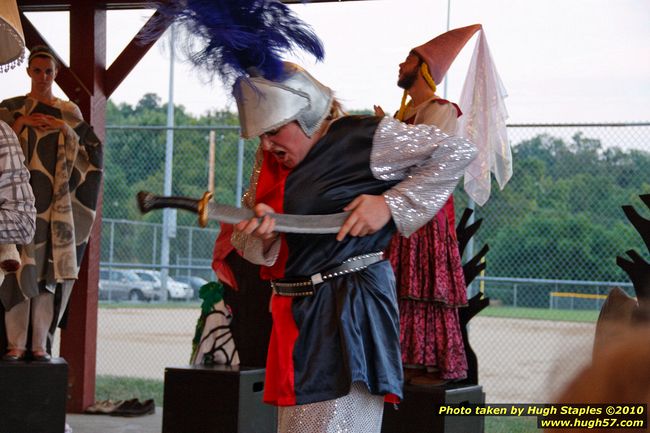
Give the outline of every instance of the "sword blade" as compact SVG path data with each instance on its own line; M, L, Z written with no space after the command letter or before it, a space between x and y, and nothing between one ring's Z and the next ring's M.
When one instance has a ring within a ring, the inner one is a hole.
M279 232L311 234L326 234L337 233L349 214L348 212L334 214L320 215L301 215L272 213L268 215L275 219L275 230ZM138 206L143 214L155 209L170 208L184 209L199 214L203 199L199 200L186 197L169 197L157 196L148 192L142 191L137 194ZM233 224L256 217L251 209L239 208L211 201L207 202L207 219ZM203 197L207 201L210 197Z
M311 234L325 234L338 233L343 223L349 214L347 211L342 213L322 215L306 215L286 214L270 213L269 216L275 219L275 231L279 232ZM234 224L246 219L250 219L256 217L251 209L243 208L238 208L231 206L210 202L208 205L208 219Z

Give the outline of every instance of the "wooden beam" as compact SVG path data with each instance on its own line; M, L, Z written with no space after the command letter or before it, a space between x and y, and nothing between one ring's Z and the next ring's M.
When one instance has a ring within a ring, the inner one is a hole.
M60 352L69 364L70 399L68 405L68 412L79 413L95 401L96 348L98 303L98 287L100 251L102 194L100 190L96 214L96 218L70 301L67 327L61 333L61 343ZM93 9L87 5L83 8L75 7L70 14L70 34L75 35L70 41L70 66L65 65L58 54L56 58L61 66L56 81L69 98L79 106L86 121L93 126L98 137L104 142L105 136L105 116L106 98L103 89L106 52L106 11ZM21 12L21 21L25 35L27 46L46 45L56 52L37 30L25 15Z
M336 3L352 1L369 1L367 0L307 0L306 2L302 0L281 0L281 2L287 4L308 3Z
M17 3L21 10L27 12L70 11L72 7L76 7L79 3L79 0L17 0ZM108 0L80 0L83 2L98 9L111 10L147 9L151 9L151 3L147 1L130 1Z
M70 9L70 1L52 0L17 0L17 3L20 9L24 12L35 12L58 11L66 11Z
M68 412L79 413L95 402L96 353L97 337L98 292L100 252L102 195L100 190L95 220L80 271L71 296L67 324L61 335L61 355L67 360L70 367L69 374L69 391ZM106 57L106 10L98 7L95 2L77 1L70 12L70 69L87 92L79 92L78 104L85 120L92 125L99 140L105 142L105 123L106 97L104 89L104 81Z
M75 7L70 12L70 69L79 80L83 88L87 90L78 103L85 120L94 127L98 120L100 125L104 124L104 119L92 119L99 113L94 113L91 109L91 99L104 99L104 78L106 66L106 10L96 9L91 1L81 7ZM104 135L102 129L100 139Z
M165 31L168 28L169 24L164 25L157 28L153 27L155 21L159 15L157 11L152 16L136 35L113 62L106 72L105 83L105 91L106 97L110 97L115 90L145 55ZM144 43L142 37L145 33L148 39Z
M63 11L69 11L73 7L82 2L88 3L98 9L113 10L147 9L151 9L151 2L147 1L104 0L17 0L21 10L28 12ZM306 3L328 3L346 1L369 1L367 0L310 0ZM304 3L304 0L280 0L286 4Z

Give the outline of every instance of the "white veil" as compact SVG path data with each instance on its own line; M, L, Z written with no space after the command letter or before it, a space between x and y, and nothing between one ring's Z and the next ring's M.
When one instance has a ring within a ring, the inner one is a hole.
M513 173L511 149L507 138L506 121L508 116L504 101L507 95L491 57L484 30L481 30L476 45L460 98L460 106L463 113L459 120L457 133L476 144L478 148L478 156L467 168L464 177L464 189L474 201L481 206L486 203L490 195L491 180L490 173L494 173L498 186L503 189Z

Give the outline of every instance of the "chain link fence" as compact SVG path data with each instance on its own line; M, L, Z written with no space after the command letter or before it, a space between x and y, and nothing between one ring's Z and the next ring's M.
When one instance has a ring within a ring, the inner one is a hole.
M614 264L617 256L632 248L645 255L644 246L619 207L626 203L644 209L637 195L650 192L650 123L629 124L573 125L511 125L508 130L514 156L514 176L502 192L494 183L491 198L484 207L471 206L462 190L455 195L459 217L465 207L475 207L474 217L483 221L472 243L473 253L488 243L487 271L476 279L470 291L483 291L493 303L470 323L470 339L479 361L479 376L490 402L546 402L568 376L588 360L598 311L607 292L616 285L633 294L627 276ZM162 194L163 188L167 127L107 127L105 154L106 161L101 252L101 269L160 269L163 233L170 233L169 276L192 275L212 281L211 256L219 225L212 223L205 229L197 228L195 215L179 210L172 227L162 227L162 212L140 215L133 198L140 189ZM98 373L162 379L165 366L187 364L196 320L200 312L197 302L101 303L99 316ZM257 142L240 139L237 127L189 127L174 128L172 195L199 197L209 186L211 134L214 138L214 192L217 201L235 206L247 186ZM583 356L576 356L576 350L582 350Z
M502 192L493 181L491 199L482 207L475 206L475 218L483 221L474 241L474 252L488 244L486 272L473 283L470 292L483 291L491 300L491 306L471 322L470 339L479 360L479 377L490 402L548 402L575 372L590 359L597 316L605 295L617 285L633 296L633 289L626 274L616 266L616 257L633 248L643 255L646 251L643 242L624 215L620 205L630 204L641 211L646 207L637 196L650 191L650 123L632 124L562 125L511 125L507 131L513 148L514 175ZM463 194L457 194L457 213L469 205Z

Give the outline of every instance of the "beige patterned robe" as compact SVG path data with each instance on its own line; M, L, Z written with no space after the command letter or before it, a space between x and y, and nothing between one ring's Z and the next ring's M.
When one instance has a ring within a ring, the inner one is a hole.
M26 96L21 96L3 101L0 105L0 118L11 124L20 116L35 113L45 113L64 120L68 128L63 132L58 130L42 131L26 126L19 134L26 165L30 171L30 180L36 200L36 231L33 242L21 248L22 265L18 273L7 276L0 289L0 299L6 311L27 298L35 297L42 290L53 291L57 285L63 288L62 303L56 310L63 311L78 272L95 216L95 212L102 176L103 160L102 145L90 126L83 119L79 109L74 103L57 99L54 105L47 105Z

